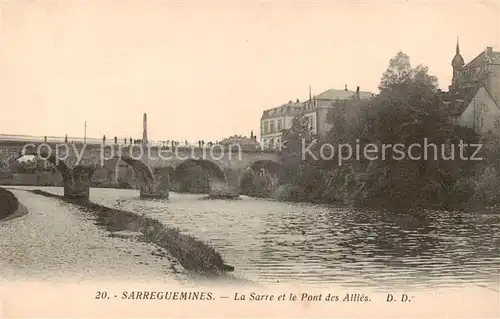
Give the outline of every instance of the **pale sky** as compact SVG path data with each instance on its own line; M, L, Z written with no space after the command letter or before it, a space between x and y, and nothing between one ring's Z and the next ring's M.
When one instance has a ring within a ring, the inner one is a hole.
M65 135L83 137L86 119L88 137L142 137L142 113L148 113L148 135L151 140L217 140L234 134L249 135L251 129L258 135L262 110L280 105L290 100L307 99L309 84L316 95L329 88L355 88L376 93L379 80L391 57L401 50L409 55L413 66L423 63L438 77L441 88L446 89L451 80L451 64L458 35L463 56L467 63L489 45L499 50L500 34L499 4L489 1L442 1L438 2L368 1L349 2L319 1L154 1L91 0L87 1L1 1L0 45L0 134Z

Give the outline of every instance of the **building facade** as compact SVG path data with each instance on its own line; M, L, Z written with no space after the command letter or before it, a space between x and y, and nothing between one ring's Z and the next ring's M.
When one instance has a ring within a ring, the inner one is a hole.
M448 92L442 94L443 104L447 109L454 123L474 129L477 133L484 134L500 134L500 52L495 52L492 47L488 47L466 65L460 51L459 44L457 40L456 53L451 63L453 70L453 79Z
M282 141L283 135L283 131L291 128L293 119L297 115L302 114L307 120L309 132L313 135L323 137L330 131L332 124L328 122L329 111L339 103L347 101L368 99L374 96L373 93L359 90L359 86L355 91L348 90L346 85L344 90L330 89L316 96L309 93L309 100L302 102L297 99L295 102L291 101L278 107L263 111L260 130L261 143L271 148L277 147Z
M259 147L259 142L258 144L257 138L254 134L252 130L250 136L251 137L249 137L238 135L231 136L220 141L219 144L224 146L226 147L230 147L235 145L239 145L241 147L246 149L250 148L255 148L255 149Z

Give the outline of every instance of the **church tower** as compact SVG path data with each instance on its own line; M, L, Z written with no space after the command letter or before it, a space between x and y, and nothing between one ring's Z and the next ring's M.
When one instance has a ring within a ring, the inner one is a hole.
M143 136L142 141L143 145L147 145L148 144L147 131L147 115L148 114L144 113L143 118Z
M460 80L461 75L460 72L463 66L465 65L464 60L460 53L459 42L459 41L457 36L456 53L451 63L451 64L453 68L453 74L452 85L453 87L457 87Z

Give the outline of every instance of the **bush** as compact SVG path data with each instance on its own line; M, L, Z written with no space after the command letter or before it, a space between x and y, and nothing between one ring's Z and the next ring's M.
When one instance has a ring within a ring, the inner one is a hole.
M0 187L0 219L5 217L13 213L18 209L19 205L17 198L9 191Z

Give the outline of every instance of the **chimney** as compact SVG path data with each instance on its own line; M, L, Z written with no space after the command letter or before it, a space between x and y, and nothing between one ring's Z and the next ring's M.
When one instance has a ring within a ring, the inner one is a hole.
M345 84L345 91L348 91L347 84Z
M148 141L147 136L147 115L148 114L144 113L143 118L143 140L142 138L143 145L147 145Z

